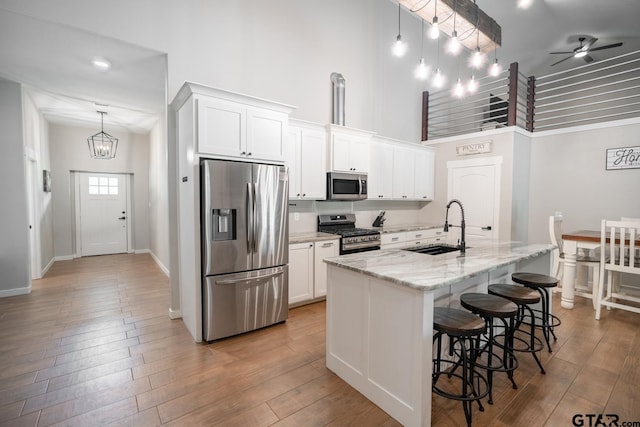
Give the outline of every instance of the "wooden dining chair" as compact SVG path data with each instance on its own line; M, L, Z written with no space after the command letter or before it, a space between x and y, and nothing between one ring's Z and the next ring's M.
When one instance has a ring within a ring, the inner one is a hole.
M598 294L598 300L595 317L599 321L602 307L616 308L634 312L640 314L640 260L637 255L636 249L638 246L637 242L639 238L637 229L638 223L631 221L618 221L602 220L601 227L601 243L602 249L601 254L600 287L604 292ZM633 275L624 278L631 281L624 284L620 283L624 274ZM605 278L607 282L606 291L604 285Z
M579 253L576 262L576 270L580 267L587 268L591 273L592 280L589 286L588 276L583 284L576 281L575 288L575 294L587 298L591 298L594 309L597 307L597 296L599 292L600 274L600 258L586 254ZM558 247L552 254L553 263L552 270L552 275L561 281L562 279L564 263L565 262L563 250L562 229L563 216L554 216L549 216L549 232L551 243ZM560 282L558 287L554 288L554 292L561 291L562 282Z

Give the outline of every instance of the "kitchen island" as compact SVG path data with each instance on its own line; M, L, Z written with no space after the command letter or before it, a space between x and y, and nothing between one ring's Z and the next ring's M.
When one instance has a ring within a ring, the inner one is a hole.
M550 274L552 245L472 240L467 243L466 256L462 257L456 252L433 256L399 249L373 251L325 259L328 267L326 364L328 368L405 426L431 426L431 392L433 313L434 306L460 307L459 296L466 292L486 292L489 283L510 283L510 275L518 270Z

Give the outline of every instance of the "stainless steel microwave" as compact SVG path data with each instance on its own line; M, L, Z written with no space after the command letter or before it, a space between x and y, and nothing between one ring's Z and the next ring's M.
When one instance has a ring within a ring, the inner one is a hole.
M362 173L327 172L327 200L341 200L345 201L362 200L367 199L367 173Z

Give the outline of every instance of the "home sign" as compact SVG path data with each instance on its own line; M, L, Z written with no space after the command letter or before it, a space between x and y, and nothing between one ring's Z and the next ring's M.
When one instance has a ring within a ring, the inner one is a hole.
M634 147L626 147L607 149L606 152L606 170L631 169L640 168L640 146L636 146Z

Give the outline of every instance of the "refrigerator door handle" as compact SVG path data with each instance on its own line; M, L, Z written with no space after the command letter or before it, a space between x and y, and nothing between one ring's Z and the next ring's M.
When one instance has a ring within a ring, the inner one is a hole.
M253 221L254 223L254 200L253 198L254 194L252 190L252 184L247 182L247 196L246 200L247 208L246 222L247 240L247 252L250 253L253 251L253 242L254 238L253 234L254 226Z
M251 184L253 196L253 207L252 205L253 213L253 220L252 218L253 223L252 238L253 246L252 251L257 254L257 248L258 232L257 228L258 226L258 222L255 217L256 209L257 198L256 193L256 184Z
M283 270L272 273L270 273L254 277L247 278L233 279L228 279L214 281L216 285L231 285L235 284L244 283L260 282L266 279L284 274Z

